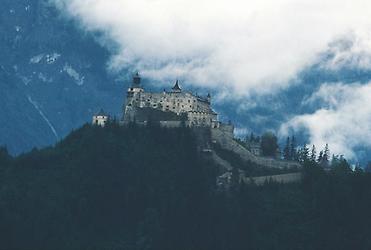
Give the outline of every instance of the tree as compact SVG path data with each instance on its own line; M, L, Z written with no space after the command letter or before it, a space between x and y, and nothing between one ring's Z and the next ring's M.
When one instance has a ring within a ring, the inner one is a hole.
M323 152L322 149L319 153L317 160L318 163L321 163L323 158Z
M295 136L292 136L290 147L290 154L291 160L298 160L296 145L296 140Z
M290 137L287 137L286 144L284 148L283 156L285 160L291 160L290 147Z
M325 149L324 148L323 153L322 158L320 164L323 165L321 166L325 168L329 166L329 159L330 153L328 144L326 142Z
M316 149L315 145L313 145L311 150L310 161L312 162L316 162Z
M309 149L305 143L302 149L301 148L298 154L298 156L299 162L303 163L309 161Z
M365 168L365 172L370 173L371 173L371 161L369 161L366 166Z
M342 154L341 156L333 156L332 162L331 166L333 171L338 174L347 174L353 171L350 165L345 158L344 158Z
M249 140L250 142L254 142L255 141L255 137L253 132L251 132Z
M7 166L11 159L11 156L10 156L6 147L0 147L0 167L3 166Z
M278 147L277 138L272 132L267 132L261 136L261 143L262 155L264 156L275 157L277 152Z

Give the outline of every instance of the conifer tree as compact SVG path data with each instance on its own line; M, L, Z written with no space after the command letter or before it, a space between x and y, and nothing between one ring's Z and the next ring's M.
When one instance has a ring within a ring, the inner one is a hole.
M292 136L290 147L290 159L293 160L298 160L297 153L296 144L296 140L295 136Z
M321 150L318 156L317 161L319 163L321 163L323 158L323 151Z
M303 148L300 150L299 161L303 163L308 161L309 159L309 147L308 149L307 144L304 144Z
M321 163L323 166L324 167L328 167L329 165L329 159L330 153L328 144L326 142L325 148L323 152L323 155Z
M316 162L316 149L315 145L312 145L311 153L310 157L310 161L312 162Z
M251 132L249 140L250 142L254 142L255 141L255 137L253 132Z
M283 156L285 160L291 160L290 147L290 137L287 137L286 144L284 148L284 153L283 151L284 155Z

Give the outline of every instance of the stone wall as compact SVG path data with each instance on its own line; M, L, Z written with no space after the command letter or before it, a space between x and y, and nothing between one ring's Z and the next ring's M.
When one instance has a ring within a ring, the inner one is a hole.
M252 162L262 166L273 168L282 168L280 169L286 168L290 169L291 168L299 168L302 166L296 162L279 160L263 157L259 157L251 153L251 152L234 140L234 136L230 129L225 126L220 128L211 129L211 134L212 142L219 144L223 148L231 151L239 155L241 158L243 160Z
M273 175L268 176L254 177L242 177L241 180L247 184L251 184L253 183L259 186L264 184L270 181L274 181L275 182L285 184L299 182L302 180L302 173L291 173L287 174Z

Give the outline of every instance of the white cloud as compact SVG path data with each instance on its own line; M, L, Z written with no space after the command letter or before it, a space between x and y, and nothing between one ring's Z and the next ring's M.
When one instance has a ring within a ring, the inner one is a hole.
M347 34L340 37L333 42L329 44L329 49L326 54L331 56L329 58L325 59L321 66L323 69L335 71L340 70L345 68L352 69L368 70L371 69L371 37L370 30L359 30L357 33L351 32Z
M316 60L318 53L327 50L329 43L341 35L354 31L360 41L355 44L360 51L371 51L371 46L367 39L371 37L367 32L371 27L371 2L362 0L267 0L263 1L229 0L82 0L54 0L59 7L67 9L70 14L80 20L87 29L104 31L108 37L119 44L120 50L112 57L111 66L115 68L127 67L139 69L148 77L160 80L179 78L197 85L219 89L230 89L229 94L221 95L227 98L234 94L241 96L268 93L286 87L299 71Z
M281 127L281 134L286 134L291 129L296 131L303 130L309 132L310 143L322 148L328 142L333 154L343 154L349 158L355 158L354 149L358 147L371 147L371 82L364 85L355 83L350 85L345 85L340 83L334 84L323 84L318 91L311 96L305 103L321 103L323 107L311 114L300 115L295 117Z

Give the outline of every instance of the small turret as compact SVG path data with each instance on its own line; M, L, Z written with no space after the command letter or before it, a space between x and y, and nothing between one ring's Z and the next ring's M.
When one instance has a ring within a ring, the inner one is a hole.
M172 92L179 93L181 92L181 89L179 85L179 81L177 79L176 82L173 88L172 87Z
M207 100L210 104L211 102L211 96L209 92L207 96Z
M144 90L141 85L141 78L139 72L138 72L134 74L132 79L132 83L127 92L127 98L131 98L138 93L143 92Z
M141 80L141 78L138 71L133 77L132 87L136 88L140 88Z

